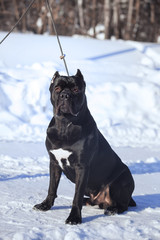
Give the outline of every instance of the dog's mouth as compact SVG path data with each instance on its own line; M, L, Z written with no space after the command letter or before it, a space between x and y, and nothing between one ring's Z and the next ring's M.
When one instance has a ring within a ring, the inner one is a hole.
M60 102L57 107L56 110L56 115L59 116L62 114L64 114L68 115L68 114L76 117L77 115L78 117L79 112L75 113L72 108L71 105L72 104L70 104L66 101L62 102Z

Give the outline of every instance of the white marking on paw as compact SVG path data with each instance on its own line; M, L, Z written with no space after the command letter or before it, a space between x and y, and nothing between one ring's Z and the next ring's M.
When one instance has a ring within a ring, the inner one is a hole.
M67 150L63 150L62 148L59 149L54 149L49 151L55 156L55 157L59 164L62 169L63 167L62 159L66 159L66 165L69 166L70 166L70 164L68 160L69 156L73 153Z

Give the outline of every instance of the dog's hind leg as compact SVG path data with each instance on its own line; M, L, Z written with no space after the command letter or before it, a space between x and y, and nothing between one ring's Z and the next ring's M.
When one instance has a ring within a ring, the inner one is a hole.
M111 204L110 205L106 207L105 212L106 215L113 215L117 213L122 213L127 210L129 205L130 205L132 197L132 193L134 189L134 182L131 174L129 170L130 169L126 169L114 182L109 185L109 195L111 200Z
M135 207L136 206L136 202L132 199L134 198L131 198L128 206Z

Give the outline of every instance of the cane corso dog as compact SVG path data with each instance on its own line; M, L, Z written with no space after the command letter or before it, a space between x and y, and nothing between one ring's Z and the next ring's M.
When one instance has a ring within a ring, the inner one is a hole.
M112 149L107 141L100 132L87 106L85 91L86 84L80 70L77 70L76 76L61 76L57 71L51 80L50 91L51 101L54 111L54 115L47 129L46 146L50 159L50 180L48 194L45 200L41 203L34 206L34 209L44 211L49 210L54 204L55 199L57 196L57 189L62 172L75 184L75 193L70 214L66 221L67 224L78 224L82 222L81 211L83 204L88 205L99 205L100 208L103 208L106 215L111 215L117 213L122 213L128 209L128 206L135 206L136 204L132 198L132 193L134 189L134 181L130 171L117 155Z

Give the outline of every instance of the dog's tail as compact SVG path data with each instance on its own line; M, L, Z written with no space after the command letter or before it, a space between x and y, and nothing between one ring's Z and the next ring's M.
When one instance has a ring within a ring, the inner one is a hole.
M131 198L128 206L134 206L132 207L136 206L136 202L134 201L132 197Z

